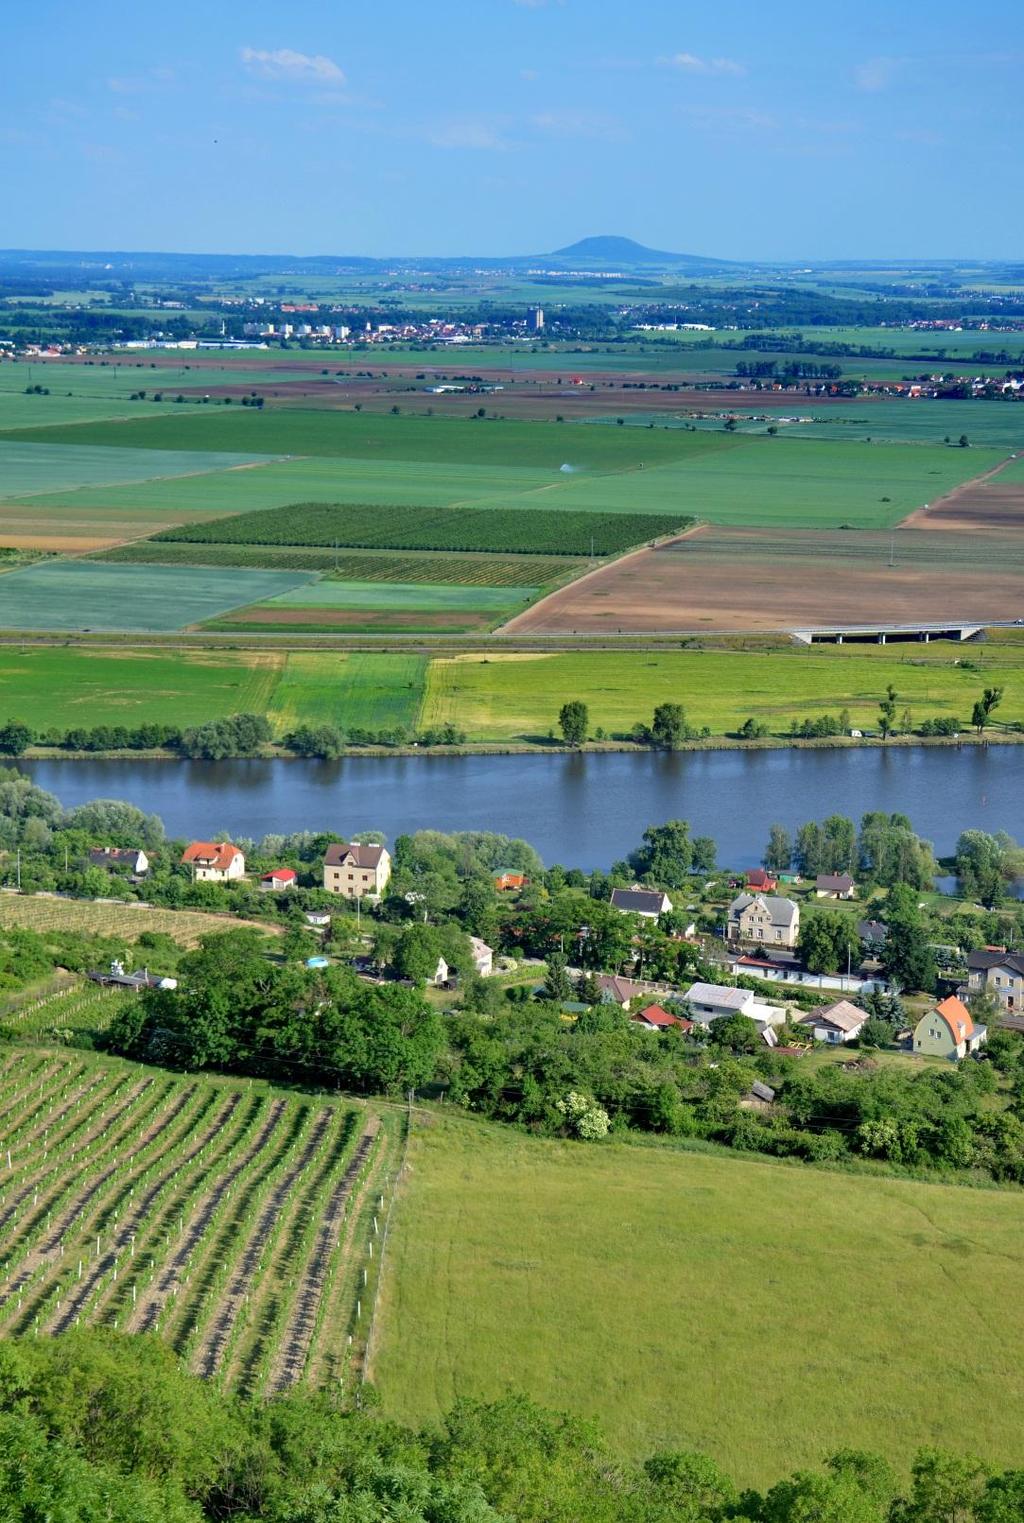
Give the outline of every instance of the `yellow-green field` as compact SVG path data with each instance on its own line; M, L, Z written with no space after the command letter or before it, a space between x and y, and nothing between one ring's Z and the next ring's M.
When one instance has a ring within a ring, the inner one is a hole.
M1018 1460L1024 1309L1005 1289L1024 1243L1024 1195L862 1176L658 1147L556 1143L461 1120L430 1118L417 1125L391 1234L374 1375L386 1412L409 1422L435 1419L460 1396L496 1398L511 1385L550 1405L595 1416L620 1451L639 1456L662 1446L708 1452L742 1483L763 1482L777 1474L780 1442L794 1469L847 1445L881 1451L901 1466L916 1447L936 1444L1005 1464Z
M474 739L498 740L547 735L566 699L579 698L589 706L591 727L617 733L649 719L655 703L681 702L691 725L722 735L752 716L775 732L787 732L791 720L849 708L854 726L876 726L879 701L890 681L898 691L900 707L909 706L915 721L950 714L966 723L983 687L995 683L1006 689L998 717L1003 721L1024 720L1024 649L1010 641L994 644L872 645L804 648L573 652L529 654L468 654L434 660L429 668L423 714L425 726L456 722Z

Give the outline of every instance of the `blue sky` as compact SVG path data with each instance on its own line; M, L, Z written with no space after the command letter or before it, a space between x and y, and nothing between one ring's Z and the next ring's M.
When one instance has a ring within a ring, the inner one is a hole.
M172 6L116 0L40 0L11 7L5 23L0 159L3 246L265 252L500 254L548 250L592 233L622 233L659 248L737 258L1024 257L1024 7L1019 0L859 0L856 5L803 0L727 0L698 6L687 0L339 0L176 0Z

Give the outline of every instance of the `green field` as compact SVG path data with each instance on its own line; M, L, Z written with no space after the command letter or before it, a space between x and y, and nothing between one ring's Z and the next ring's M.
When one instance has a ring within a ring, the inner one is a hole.
M187 726L236 712L268 712L285 658L281 653L184 653L44 647L0 648L0 715L16 717L38 730L107 724L169 723Z
M849 708L854 726L875 728L879 701L890 681L916 721L948 714L966 722L984 685L998 684L1005 689L999 720L1024 721L1024 648L1009 643L967 647L933 642L922 655L922 647L858 646L662 652L625 651L468 655L433 660L429 672L423 715L425 726L456 722L475 740L506 740L547 735L568 696L588 704L591 728L627 734L637 721L648 721L656 703L677 701L685 707L689 724L723 735L751 716L774 732L787 733L791 720ZM963 668L965 658L978 669Z
M469 586L508 587L528 586L560 577L584 564L571 556L513 555L504 556L470 552L379 551L310 547L175 543L151 539L96 553L96 560L167 565L262 566L272 569L307 569L327 572L332 579L351 581L448 583Z
M0 627L13 630L171 631L210 618L240 604L251 603L302 584L309 574L296 571L236 570L228 577L214 568L111 565L85 560L48 560L5 575L0 590Z
M529 600L538 589L532 587L511 589L480 586L434 585L423 583L388 583L376 581L347 581L330 579L282 593L260 604L263 608L355 609L379 610L384 609L449 610L469 609L489 611L500 611Z
M303 722L332 724L348 728L378 730L416 726L421 705L427 661L416 655L317 652L313 653L290 653L274 692L269 718L282 733Z
M774 1478L782 1435L794 1468L845 1446L879 1450L902 1467L915 1447L937 1444L1007 1465L1019 1459L1019 1400L1024 1314L1016 1298L995 1293L1019 1257L1024 1225L1021 1192L982 1191L653 1147L548 1142L434 1115L418 1124L390 1241L373 1376L387 1413L410 1422L434 1421L459 1397L497 1398L511 1386L550 1406L595 1416L620 1451L637 1456L661 1448L708 1452L743 1484Z
M128 483L140 483L156 479L188 476L198 471L229 470L258 462L258 457L241 453L195 454L180 450L157 452L147 448L81 446L65 443L21 442L8 435L0 435L0 499L10 499L83 487L103 488Z
M576 508L560 511L526 507L505 512L465 508L413 508L389 511L368 505L306 502L279 509L266 509L204 524L191 522L155 535L159 542L266 544L498 552L533 553L613 554L687 526L685 514L593 513Z

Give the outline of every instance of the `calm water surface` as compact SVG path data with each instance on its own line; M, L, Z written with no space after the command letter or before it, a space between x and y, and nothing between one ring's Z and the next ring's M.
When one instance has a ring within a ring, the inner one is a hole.
M99 797L126 799L161 815L171 836L250 836L304 829L330 829L342 834L375 828L394 836L421 828L490 830L527 838L546 860L589 869L607 866L637 844L646 825L677 817L689 819L695 833L714 836L721 862L741 866L759 859L772 822L796 825L835 812L858 819L866 810L902 811L941 854L951 851L960 830L972 827L1024 836L1024 747L965 748L726 751L668 755L642 753L441 757L346 758L337 762L277 761L190 762L53 760L21 762L19 767L68 806Z

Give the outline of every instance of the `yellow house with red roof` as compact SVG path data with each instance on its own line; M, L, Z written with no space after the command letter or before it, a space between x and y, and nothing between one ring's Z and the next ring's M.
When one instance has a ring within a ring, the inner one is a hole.
M913 1052L923 1055L944 1057L955 1062L978 1050L987 1041L987 1028L974 1022L966 1005L957 996L950 996L924 1015L915 1028L913 1040Z

